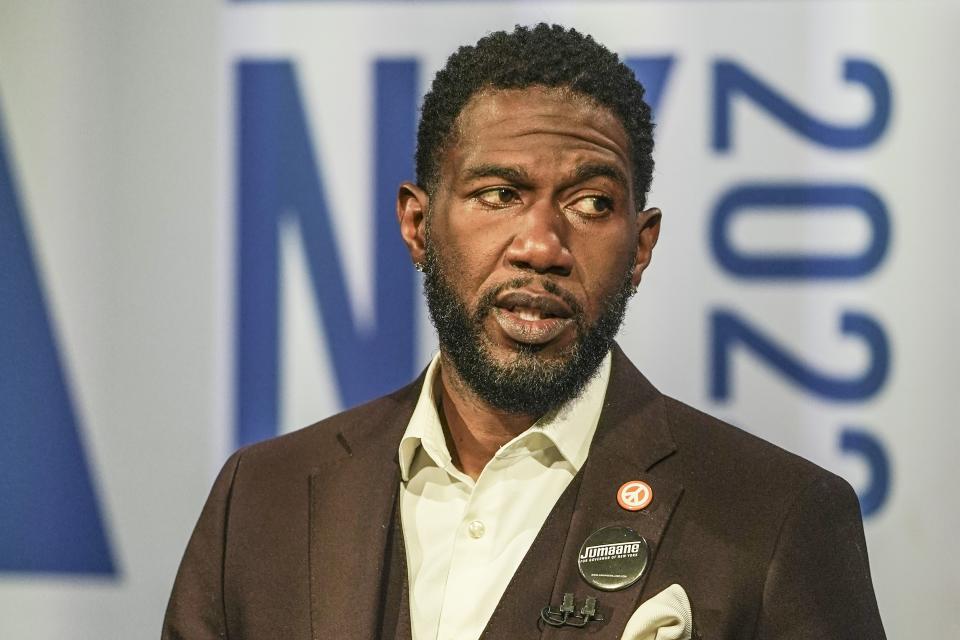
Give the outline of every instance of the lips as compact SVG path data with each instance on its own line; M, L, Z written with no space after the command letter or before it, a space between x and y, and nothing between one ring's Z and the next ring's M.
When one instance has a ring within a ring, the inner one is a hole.
M519 343L538 345L545 344L556 338L573 323L573 313L570 307L562 300L551 295L518 291L512 291L497 298L494 304L494 318L507 336Z

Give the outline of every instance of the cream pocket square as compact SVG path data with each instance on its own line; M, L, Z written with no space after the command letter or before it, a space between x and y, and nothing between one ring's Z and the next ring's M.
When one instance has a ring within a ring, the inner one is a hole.
M628 621L621 640L691 640L693 625L691 609L687 595L680 585L674 584L642 603Z

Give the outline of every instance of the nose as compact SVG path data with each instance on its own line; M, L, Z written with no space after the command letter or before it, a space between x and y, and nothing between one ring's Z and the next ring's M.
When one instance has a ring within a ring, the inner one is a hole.
M567 220L553 203L543 202L530 207L518 220L519 227L506 253L505 257L511 267L540 274L569 275L573 268L573 257L566 243L567 231Z

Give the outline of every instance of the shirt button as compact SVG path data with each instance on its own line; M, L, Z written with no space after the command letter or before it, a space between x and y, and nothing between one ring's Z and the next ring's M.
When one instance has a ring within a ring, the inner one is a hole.
M468 532L471 537L475 539L481 538L485 533L485 526L480 520L476 520L471 522L468 526Z

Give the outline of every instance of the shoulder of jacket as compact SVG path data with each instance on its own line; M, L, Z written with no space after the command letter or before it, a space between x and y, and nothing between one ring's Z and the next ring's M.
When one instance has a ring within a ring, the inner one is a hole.
M734 516L734 522L763 521L765 528L781 521L795 508L826 497L856 506L856 494L845 479L798 455L674 399L664 397L667 418L678 450L675 463L679 464L686 492L704 513L713 513L718 519Z
M397 391L333 415L295 431L242 447L232 455L237 464L249 471L251 467L278 467L289 470L315 470L321 468L342 456L345 450L345 443L341 434L363 437L366 432L381 428L388 421L396 420L400 412L407 411L410 403L410 394L418 391L419 386L416 382Z

